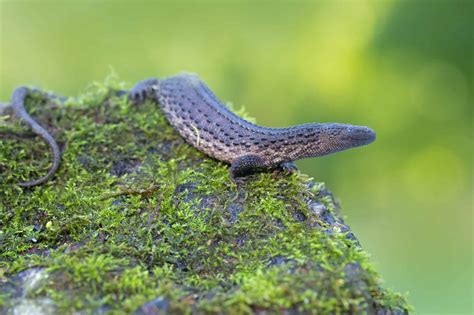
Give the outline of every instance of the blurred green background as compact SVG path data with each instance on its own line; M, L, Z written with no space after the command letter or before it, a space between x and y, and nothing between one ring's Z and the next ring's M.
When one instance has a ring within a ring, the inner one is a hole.
M6 101L15 87L21 84L31 84L66 95L78 95L91 81L102 81L113 70L131 85L139 80L154 76L168 76L184 70L198 73L222 100L232 102L236 108L243 106L260 124L275 127L314 121L350 123L369 126L377 130L378 140L369 146L325 157L297 162L301 169L319 181L324 181L341 201L347 221L372 257L385 280L385 286L401 292L409 292L409 300L419 313L472 313L473 275L472 217L473 71L474 12L472 1L397 1L243 2L45 1L0 1L0 99Z

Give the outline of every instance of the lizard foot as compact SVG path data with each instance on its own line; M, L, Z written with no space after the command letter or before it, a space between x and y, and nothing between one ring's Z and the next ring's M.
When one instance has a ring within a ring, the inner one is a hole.
M297 166L292 162L286 162L278 165L277 169L287 174L292 174L297 172L298 170Z
M150 98L154 98L155 94L156 90L157 92L159 80L155 78L145 80L141 81L138 83L130 90L129 95L129 100L136 105L137 105L143 102L147 99Z

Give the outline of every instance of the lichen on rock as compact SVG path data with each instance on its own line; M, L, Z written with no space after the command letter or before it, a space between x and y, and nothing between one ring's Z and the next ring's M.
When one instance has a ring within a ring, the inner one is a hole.
M112 92L124 86L109 79L106 85L96 84L83 95L62 105L30 97L27 104L30 113L55 136L62 149L62 167L52 180L41 186L24 189L14 183L37 177L48 169L50 158L47 146L12 119L4 119L0 125L0 313L21 313L26 300L50 313L72 312L157 314L162 313L242 314L253 313L357 313L404 314L410 309L404 297L381 287L381 280L351 230L342 220L337 203L322 183L316 183L302 173L290 175L277 172L255 174L236 184L230 180L227 166L204 155L185 143L168 124L157 106L149 102L137 107L131 105L125 96L117 96ZM26 274L36 282L28 287Z

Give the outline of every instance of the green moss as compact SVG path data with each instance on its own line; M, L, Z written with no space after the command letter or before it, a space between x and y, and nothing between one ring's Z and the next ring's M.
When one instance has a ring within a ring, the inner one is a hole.
M45 267L48 273L48 281L28 295L32 297L50 296L61 310L95 310L103 306L114 312L129 312L158 297L168 301L171 312L190 313L192 308L207 313L229 312L240 313L291 310L339 313L350 311L366 311L372 307L391 309L409 309L403 296L381 289L379 277L370 264L365 252L341 230L310 211L308 200L322 203L337 218L337 206L320 182L312 185L304 174L288 175L276 173L256 174L238 186L229 179L227 166L211 159L186 144L168 124L156 104L147 103L135 108L123 97L114 96L113 91L124 87L112 79L103 84L95 84L84 95L60 105L33 96L26 104L32 114L53 133L63 150L61 166L54 179L41 186L23 190L14 183L39 177L49 168L50 158L48 147L10 118L2 120L0 140L0 279L8 283L16 273L32 267ZM5 305L13 293L1 293L0 307Z

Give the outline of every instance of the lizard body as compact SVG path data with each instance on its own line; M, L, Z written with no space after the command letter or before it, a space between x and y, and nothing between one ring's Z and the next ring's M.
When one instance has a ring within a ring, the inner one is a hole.
M303 158L321 156L359 146L369 144L375 140L375 132L368 127L334 123L312 123L285 128L267 128L250 123L231 112L196 75L183 73L163 80L155 79L144 80L136 85L129 94L130 99L136 103L143 102L147 97L155 100L160 106L169 122L187 142L208 155L231 165L231 174L233 178L251 173L258 169L273 168L282 168L290 171L295 169L291 162Z

